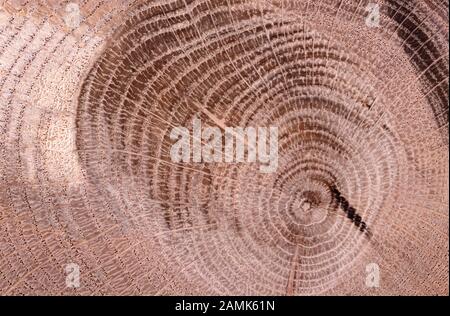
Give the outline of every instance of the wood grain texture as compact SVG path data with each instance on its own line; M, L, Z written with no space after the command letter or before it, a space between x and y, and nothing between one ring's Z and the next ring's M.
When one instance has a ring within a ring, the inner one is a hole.
M0 295L40 294L73 295L103 294L176 295L448 295L449 182L448 129L448 1L365 0L168 0L134 1L123 0L33 1L0 1ZM173 163L170 158L170 130L177 126L190 127L194 115L210 126L277 126L279 130L279 161L276 173L261 174L256 163ZM65 266L72 263L80 265L80 288L67 288ZM379 264L381 280L378 289L365 286L367 264ZM380 27L367 27L367 5L372 2L380 5Z

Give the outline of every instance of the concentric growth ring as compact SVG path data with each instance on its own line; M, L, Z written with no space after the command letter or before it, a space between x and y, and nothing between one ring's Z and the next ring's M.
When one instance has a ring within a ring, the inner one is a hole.
M394 227L401 222L393 213L397 201L405 191L413 161L411 150L417 142L404 136L412 117L402 116L401 105L417 96L421 82L412 80L411 89L398 94L392 88L395 84L380 67L385 67L387 58L376 45L391 38L398 27L393 21L376 30L365 25L365 6L343 1L321 1L304 4L249 1L225 1L155 1L135 8L98 58L83 83L76 118L76 142L80 160L89 180L108 199L119 205L123 216L132 222L131 226L142 238L158 243L162 256L184 268L179 272L194 288L212 294L314 294L337 291L341 284L354 280L354 288L364 288L364 267L374 259L383 261L383 239L393 232L385 232L387 221ZM279 127L279 160L276 172L266 174L258 172L258 164L242 163L184 163L171 161L170 150L173 143L169 136L172 128L182 126L190 129L195 116L206 126ZM404 74L416 73L407 59L393 62L404 66ZM138 201L139 210L133 208L131 200ZM424 204L416 199L406 205Z

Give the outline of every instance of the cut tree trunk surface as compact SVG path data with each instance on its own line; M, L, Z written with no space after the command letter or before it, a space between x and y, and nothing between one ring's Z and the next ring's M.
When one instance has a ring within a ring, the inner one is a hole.
M448 295L449 204L448 77L448 1L402 0L276 0L30 1L0 1L0 294L99 295L103 294L210 295ZM260 162L173 162L171 131L177 126L191 130L194 118L201 120L202 126L218 127L223 134L225 127L278 127L278 163L275 172L259 172Z

